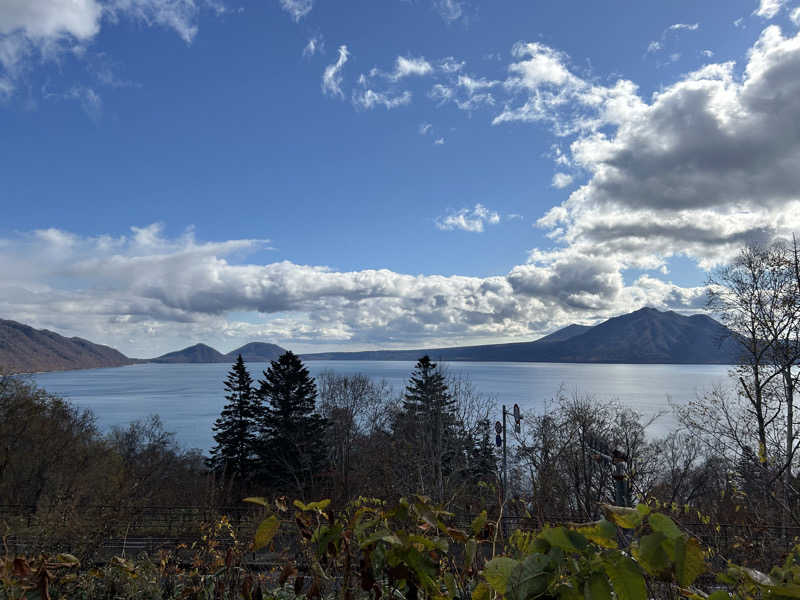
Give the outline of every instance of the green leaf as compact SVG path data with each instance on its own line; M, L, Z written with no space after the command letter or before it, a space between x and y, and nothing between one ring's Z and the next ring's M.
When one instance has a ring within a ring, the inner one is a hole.
M510 558L501 556L493 559L486 563L482 573L485 579L498 594L505 595L507 588L507 584L512 572L519 562Z
M484 582L480 582L474 589L472 593L472 600L490 600L491 594L491 589Z
M256 532L254 542L254 550L257 551L268 545L278 531L280 523L278 519L274 514L261 522Z
M592 600L611 600L612 596L612 591L607 577L600 573L593 573L589 581L585 585L586 589L585 598L588 598Z
M730 594L728 592L721 590L717 590L708 596L707 600L731 600Z
M604 548L617 548L618 545L616 537L617 529L613 524L605 519L600 520L592 523L588 523L577 526L575 530L592 542Z
M646 600L647 596L646 591L646 587L643 575L640 569L636 563L628 557L621 554L609 557L603 564L604 569L611 583L616 596L620 600Z
M670 569L672 561L665 548L663 543L667 538L663 533L657 532L652 534L643 536L639 541L638 545L633 547L633 555L642 566L648 574L657 576L666 574Z
M644 503L640 503L635 507L638 512L644 517L651 513L651 507L647 504Z
M649 517L649 523L653 531L663 533L668 539L676 539L682 536L683 534L671 518L661 513L652 513Z
M475 557L477 553L477 544L475 540L468 540L465 545L464 571L468 571L474 563Z
M488 520L487 513L484 509L479 515L475 517L471 524L471 529L474 535L478 535L484 528Z
M549 575L546 571L549 561L546 556L539 554L533 554L525 559L514 568L507 582L506 594L510 600L529 600L540 596L547 588Z
M641 524L643 517L641 513L635 509L626 507L622 507L605 504L601 504L601 508L607 520L625 529L633 529L637 527Z
M294 500L293 505L300 510L304 512L316 511L320 512L326 508L330 503L330 499L326 499L315 502L312 502L308 504L305 504L299 500Z
M545 540L552 546L560 548L565 551L575 553L581 552L587 546L587 540L581 534L563 527L547 527L540 532L538 537Z
M700 575L706 571L706 564L704 558L704 553L696 539L681 537L675 541L675 568L677 581L682 586L691 586L695 579Z

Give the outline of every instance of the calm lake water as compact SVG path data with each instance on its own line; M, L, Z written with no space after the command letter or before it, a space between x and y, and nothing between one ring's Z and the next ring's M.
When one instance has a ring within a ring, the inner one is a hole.
M213 444L211 427L225 403L223 382L230 368L227 364L143 364L116 368L57 372L36 374L34 378L38 385L94 412L101 427L105 429L154 414L159 414L167 430L175 432L182 446L208 450ZM615 400L647 416L669 410L671 404L684 404L718 384L728 385L728 367L717 365L656 365L458 362L448 364L448 371L468 376L477 390L495 397L499 406L518 403L522 410L542 411L546 401L555 397L561 387L568 393L590 394L600 402ZM306 364L313 376L327 369L342 374L362 373L373 378L386 380L399 396L403 390L415 363L394 361L311 361ZM659 418L651 428L651 435L660 435L675 427L674 417L669 415ZM259 379L266 364L248 364L253 379Z

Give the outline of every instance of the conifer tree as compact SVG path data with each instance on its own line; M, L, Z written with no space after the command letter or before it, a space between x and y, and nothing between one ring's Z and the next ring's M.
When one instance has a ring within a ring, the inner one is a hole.
M299 358L288 350L264 372L264 379L259 381L257 393L263 405L260 421L261 442L260 453L265 482L273 489L291 491L304 495L309 491L315 477L323 471L326 465L327 449L325 444L326 420L315 412L317 393L316 384Z
M460 463L464 463L465 437L459 425L455 409L455 401L450 393L443 373L426 354L417 363L405 391L401 421L398 427L411 445L418 458L416 462L419 473L419 485L430 490L437 500L444 500L445 477L455 471Z
M215 444L210 453L210 458L206 461L209 468L231 480L241 483L245 482L252 476L256 458L256 415L258 411L258 399L254 396L253 381L240 354L229 372L224 384L227 402L213 427Z

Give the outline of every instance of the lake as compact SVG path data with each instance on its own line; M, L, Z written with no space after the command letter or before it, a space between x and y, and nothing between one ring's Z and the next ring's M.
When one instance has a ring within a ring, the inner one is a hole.
M154 414L159 414L167 430L175 432L181 446L207 450L213 445L212 426L225 403L223 382L231 366L227 364L140 364L125 367L44 373L34 375L35 382L48 391L68 399L78 406L92 410L103 430ZM655 365L457 362L446 365L450 372L468 376L477 390L496 397L499 413L492 418L500 419L500 405L518 403L522 410L541 411L547 400L555 397L561 387L568 393L590 394L600 402L615 400L648 416L669 409L669 404L684 404L716 385L728 385L728 365ZM327 369L342 374L362 373L373 378L386 380L399 395L403 390L415 363L395 361L309 361L306 365L313 376ZM651 428L651 435L660 435L675 427L674 417L669 415L659 418ZM266 364L249 364L248 368L255 381L259 379Z

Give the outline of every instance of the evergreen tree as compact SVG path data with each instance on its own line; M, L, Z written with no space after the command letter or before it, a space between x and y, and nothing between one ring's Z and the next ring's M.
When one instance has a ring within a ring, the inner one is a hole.
M255 465L257 440L256 435L256 415L258 411L258 399L254 396L253 381L240 354L229 372L224 385L228 402L224 407L213 428L215 432L214 439L216 444L210 453L210 457L206 462L208 467L229 479L242 483L251 477Z
M272 488L280 490L291 490L302 495L309 491L314 478L325 468L327 453L325 444L326 420L314 412L317 393L316 384L299 358L288 350L264 372L264 379L259 381L258 395L263 404L260 420L261 442L260 453L265 482Z
M488 481L493 482L497 476L497 461L494 447L495 445L491 435L490 421L487 419L482 419L478 425L480 438L476 444L473 444L470 454L470 476L475 481Z
M405 391L403 402L403 409L396 431L405 437L416 456L416 462L418 469L418 482L422 489L429 489L437 500L443 500L445 492L445 478L459 469L465 463L465 435L458 421L455 404L442 371L425 355L417 363Z

